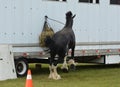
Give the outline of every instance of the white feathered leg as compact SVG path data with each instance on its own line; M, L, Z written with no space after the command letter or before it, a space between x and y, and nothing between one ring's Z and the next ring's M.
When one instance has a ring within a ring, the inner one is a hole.
M50 73L48 78L53 78L54 74L53 69L52 71L52 66L49 66Z
M70 69L75 70L76 68L76 64L74 60L72 59L71 58L68 62L69 66L70 64Z
M72 59L71 59L68 61L68 64L72 65L70 64L72 64L76 65L75 61Z
M57 72L57 66L51 65L53 66L49 66L50 73L48 78L57 80L60 79L61 79L61 77Z
M64 69L68 71L67 60L66 62L67 58L67 55L66 57L65 55L63 64L61 68L61 69L65 70Z
M57 80L61 79L61 77L57 72L57 66L53 66L54 71L53 69L54 73L54 75L53 79Z

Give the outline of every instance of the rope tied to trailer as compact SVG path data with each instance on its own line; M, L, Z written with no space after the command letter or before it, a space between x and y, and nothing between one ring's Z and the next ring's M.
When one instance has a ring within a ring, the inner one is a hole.
M50 18L48 16L44 16L48 19L54 21L60 24L65 25L63 22Z
M45 20L42 31L39 37L39 44L41 47L45 47L45 41L46 37L50 36L51 38L54 34L54 31L51 27L47 20L48 18L49 17L45 16Z

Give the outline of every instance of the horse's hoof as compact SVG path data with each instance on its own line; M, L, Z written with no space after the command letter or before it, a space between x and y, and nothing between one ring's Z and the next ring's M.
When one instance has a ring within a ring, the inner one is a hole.
M60 80L61 78L61 76L59 75L55 76L51 79L57 80Z
M64 73L68 73L68 69L64 68L62 70Z
M56 80L60 80L61 78L61 76L59 74L56 79Z
M70 65L70 70L74 70L72 71L76 70L76 66L73 64Z

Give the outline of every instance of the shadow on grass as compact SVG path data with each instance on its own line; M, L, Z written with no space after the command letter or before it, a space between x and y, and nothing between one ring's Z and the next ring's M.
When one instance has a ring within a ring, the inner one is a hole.
M41 65L41 67L35 67L35 65L33 64L31 65L29 65L29 67L31 70L32 74L37 75L43 75L44 73L44 75L49 73L49 66L46 64Z
M120 64L111 64L107 65L103 64L85 64L87 65L83 64L85 65L80 65L76 66L77 70L92 69L107 69L116 68L120 68Z
M74 72L87 70L101 69L109 69L116 68L120 68L120 64L112 64L108 65L100 64L90 64L86 63L88 64L79 64L76 66L76 70ZM30 66L30 68L32 72L32 74L36 75L40 75L38 74L43 75L48 75L49 73L49 65L47 64L43 64L41 68L37 68L33 67ZM59 73L63 73L61 69L61 65L58 66L58 71ZM74 71L69 70L69 72L73 72Z

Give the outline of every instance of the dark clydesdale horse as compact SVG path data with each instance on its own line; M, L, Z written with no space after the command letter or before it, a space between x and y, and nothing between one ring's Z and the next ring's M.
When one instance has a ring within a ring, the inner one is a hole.
M72 59L74 58L75 41L75 37L74 33L72 29L73 24L73 20L76 15L73 16L72 12L70 11L66 13L66 23L63 29L55 33L52 38L48 37L47 38L45 41L46 46L50 49L50 60L49 58L50 63L49 70L50 68L50 73L49 78L58 79L60 79L61 78L59 74L57 72L57 65L59 60L64 60L64 62L62 68L63 69L69 70L68 69L67 65L66 60L68 53L69 49L73 50L72 51L71 56ZM74 61L73 59L72 61L72 65L74 66ZM58 55L58 59L55 58L56 55Z

